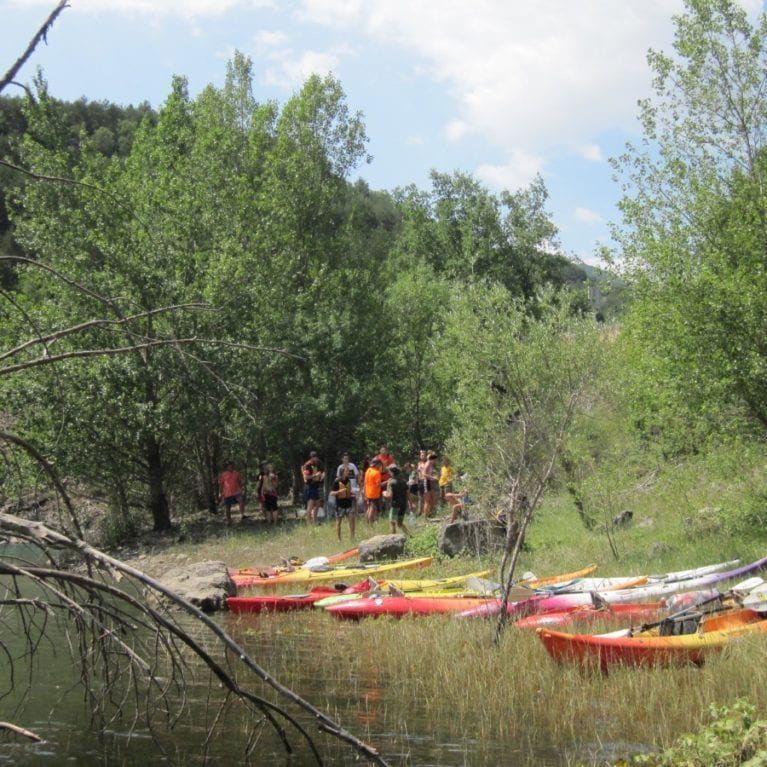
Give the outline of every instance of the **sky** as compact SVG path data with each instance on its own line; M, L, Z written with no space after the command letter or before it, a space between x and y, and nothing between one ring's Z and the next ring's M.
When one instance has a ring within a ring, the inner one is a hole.
M524 189L540 173L549 192L549 210L565 254L593 264L600 244L610 244L609 223L621 223L616 205L621 192L608 161L640 138L637 101L652 94L646 56L649 48L672 52L673 16L683 11L683 0L72 0L16 79L28 84L40 66L53 96L65 100L86 99L128 105L146 101L158 109L167 97L174 74L186 76L192 97L209 84L220 86L235 49L252 58L257 100L284 103L312 73L333 74L342 84L350 111L363 113L373 162L356 168L349 180L361 177L375 190L411 185L430 190L430 171L470 173L494 193ZM0 0L0 73L10 69L56 4L56 0ZM739 0L751 13L762 9L764 0Z

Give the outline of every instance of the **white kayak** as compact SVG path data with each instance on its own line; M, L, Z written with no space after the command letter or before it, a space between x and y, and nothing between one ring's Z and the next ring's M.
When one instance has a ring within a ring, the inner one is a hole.
M732 568L739 563L738 559L685 570L675 571L664 574L659 574L643 576L593 577L585 577L572 580L562 584L555 584L550 587L535 590L539 593L555 594L597 592L626 588L633 588L662 584L674 583L708 575L717 572Z

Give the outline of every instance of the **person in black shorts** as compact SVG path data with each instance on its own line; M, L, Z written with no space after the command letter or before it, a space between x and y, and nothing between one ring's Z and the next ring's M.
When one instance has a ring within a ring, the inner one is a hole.
M386 491L391 503L389 514L390 531L393 535L398 528L408 536L410 536L410 532L404 523L405 516L408 508L408 487L406 479L402 475L400 469L395 464L389 467L390 478L386 484Z
M353 540L355 535L356 513L354 507L355 499L352 490L352 482L349 470L346 468L342 468L340 476L334 481L330 495L335 497L336 503L336 532L338 540L342 540L341 528L343 518L348 518L349 524L350 536Z

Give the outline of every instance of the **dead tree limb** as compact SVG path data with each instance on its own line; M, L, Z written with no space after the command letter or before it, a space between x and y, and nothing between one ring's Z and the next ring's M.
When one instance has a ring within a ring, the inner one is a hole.
M9 731L37 742L43 742L42 738L29 730L7 722L0 722L0 729Z
M65 8L69 7L67 0L60 0L60 1L32 39L24 52L6 73L0 81L0 94L15 77L22 67L31 56L41 41L47 42L47 35L59 15Z
M69 550L76 553L89 564L94 574L86 574L29 564L23 565L0 559L0 575L13 575L16 580L30 579L44 589L47 596L43 601L49 609L64 611L75 620L77 639L82 643L80 657L89 661L100 655L106 664L113 663L116 648L131 668L135 666L143 672L154 666L150 660L128 646L120 632L140 628L153 630L177 671L173 676L173 689L183 689L181 670L183 662L180 645L187 647L204 663L234 699L261 712L275 729L287 750L291 750L288 734L278 722L283 719L303 738L320 764L322 760L312 737L296 718L283 709L248 690L162 607L155 606L157 598L167 601L192 617L217 639L230 664L242 666L289 701L310 715L319 729L344 742L369 761L384 767L387 763L373 747L359 739L341 725L275 679L252 658L213 620L191 603L177 595L158 581L94 548L84 541L58 532L39 523L0 513L0 533L29 542L43 549ZM115 585L115 576L144 589L146 597L138 600L126 587ZM153 682L162 702L168 697L170 681L163 683L158 679ZM94 669L88 666L81 670L84 681L93 679ZM110 580L95 578L101 570ZM138 684L137 675L131 675L131 683ZM35 604L26 608L39 609Z

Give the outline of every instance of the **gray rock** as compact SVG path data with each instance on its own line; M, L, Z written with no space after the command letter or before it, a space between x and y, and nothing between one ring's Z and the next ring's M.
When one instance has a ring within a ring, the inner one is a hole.
M165 586L196 606L204 612L212 612L225 608L225 597L236 596L236 587L229 574L226 563L219 561L206 561L172 568L157 579Z
M468 552L472 554L484 554L502 549L505 539L505 530L502 525L490 520L477 519L459 520L442 528L439 534L438 544L441 551L451 557L463 552Z
M671 545L665 542L654 542L648 550L648 557L651 559L659 558L671 552L674 548Z
M404 551L406 536L403 534L390 534L388 535L378 535L361 542L359 546L360 553L359 554L360 561L364 563L392 559L397 559Z

